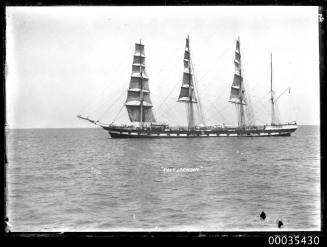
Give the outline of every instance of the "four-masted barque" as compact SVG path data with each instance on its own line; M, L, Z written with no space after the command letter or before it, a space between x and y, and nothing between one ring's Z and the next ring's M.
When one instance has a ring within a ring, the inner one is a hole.
M297 128L296 122L286 123L282 124L277 121L275 107L276 100L274 96L272 81L272 55L271 58L271 90L270 94L271 110L271 124L267 125L259 126L249 123L247 124L245 111L248 104L247 99L242 70L240 43L239 37L236 41L235 57L234 61L235 71L231 88L229 102L236 105L238 120L238 127L229 127L224 125L206 126L205 124L198 93L197 92L193 66L191 58L190 45L190 40L187 36L184 57L184 67L182 83L177 101L186 105L187 119L188 126L184 127L175 127L164 124L157 123L152 108L153 107L150 96L149 79L146 71L144 45L140 42L135 44L135 50L132 67L132 72L125 105L130 121L138 123L138 125L127 125L103 124L86 117L78 115L79 118L86 120L101 127L108 132L112 138L170 138L205 137L246 137L279 136L290 136ZM200 120L198 126L195 122L195 109L199 109Z

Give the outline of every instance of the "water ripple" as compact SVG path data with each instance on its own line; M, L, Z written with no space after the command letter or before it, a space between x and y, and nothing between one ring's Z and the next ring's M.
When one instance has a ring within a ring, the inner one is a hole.
M131 140L127 139L107 139L107 133L100 129L15 130L9 131L7 145L9 165L7 170L8 192L7 212L13 231L61 231L65 230L82 231L155 230L168 230L226 231L277 230L276 219L283 218L285 223L284 230L320 230L320 172L319 129L308 126L300 126L294 136L283 138L223 138ZM197 172L167 172L162 168L179 169L201 167ZM265 222L259 221L258 214L264 210L269 220Z

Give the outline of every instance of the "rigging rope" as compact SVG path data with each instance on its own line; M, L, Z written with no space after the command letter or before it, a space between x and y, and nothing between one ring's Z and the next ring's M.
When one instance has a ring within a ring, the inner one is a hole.
M165 104L165 102L172 92L175 90L176 86L180 84L180 82L179 82L175 84L174 87L170 92L164 99L160 104L158 108L159 110L160 108L161 107L164 102Z
M162 113L157 116L161 117L164 114L166 114L166 116L169 116L168 113L169 112L173 114L174 116L175 114L174 118L178 119L180 119L178 118L182 115L176 111L175 106L170 106L165 102L163 102L166 106L167 107L166 110L161 112ZM176 117L177 115L177 118Z
M117 115L115 117L111 123L114 123L117 119L117 118L121 112L125 105L122 105L122 106L119 111Z
M117 90L113 93L109 93L111 94L107 96L109 97L105 97L99 101L97 105L94 105L92 112L93 114L98 116L99 115L103 114L103 112L107 110L107 108L111 106L112 105L111 100L110 101L106 100L111 98L111 99L114 98L110 96L114 95L118 95L117 94L116 92L119 90ZM113 101L113 104L115 104L115 101Z
M120 97L116 98L115 102L113 104L109 105L110 106L106 108L104 112L103 111L99 118L100 120L103 116L103 115L111 109L112 109L112 108L125 93L126 93L125 90L118 96ZM123 105L124 107L124 104Z
M115 83L108 83L104 88L100 89L99 90L99 91L94 98L99 99L98 101L94 101L90 103L88 103L81 109L84 109L84 111L88 111L91 110L91 105L93 109L94 107L102 101L102 96L107 93L108 89L112 87L111 86ZM119 67L118 72L118 73L126 68L127 68L128 64L126 63L125 65L121 66L124 62L123 60L117 67Z
M215 63L212 63L211 65L206 71L200 78L201 81L204 81L204 84L203 82L202 86L207 86L205 85L209 82L205 82L206 81L204 79L208 77L208 75L209 75L211 74L207 72L212 71L217 71L213 69L213 68L222 63L223 63L223 61L225 60L221 59L219 60ZM221 55L219 55L220 58L225 56L225 54L227 51L228 50L224 50Z
M201 123L206 126L205 119L202 108L201 100L199 92L197 88L197 81L195 71L192 60L190 60L194 78L194 87L196 95L198 98L198 104L195 106L197 107L200 114Z
M208 115L211 117L214 115L212 114L217 114L217 112L220 116L220 117L224 118L222 119L226 121L224 122L229 122L230 124L230 120L227 119L223 116L225 115L222 115L220 110L218 109L214 103L215 102L211 102L211 105L209 106L213 106L213 108L217 111L210 114L212 115ZM226 105L225 108L226 109L230 106L228 105Z

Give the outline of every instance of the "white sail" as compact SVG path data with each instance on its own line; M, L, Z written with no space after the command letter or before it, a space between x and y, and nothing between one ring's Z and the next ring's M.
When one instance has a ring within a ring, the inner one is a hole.
M242 74L241 62L240 43L239 39L236 41L235 58L234 60L235 70L233 82L231 87L230 98L230 102L240 104L246 104L245 96L245 92Z
M149 79L146 72L145 65L145 60L144 45L140 43L136 43L135 47L135 51L133 60L132 71L129 87L126 100L125 105L127 109L130 121L135 122L156 122L152 109L153 105L152 104L150 96Z
M186 45L184 55L184 70L183 74L182 85L180 91L179 98L178 96L178 101L181 102L197 103L197 101L194 88L194 80L191 67L191 58L189 46L189 37L187 37L186 41Z

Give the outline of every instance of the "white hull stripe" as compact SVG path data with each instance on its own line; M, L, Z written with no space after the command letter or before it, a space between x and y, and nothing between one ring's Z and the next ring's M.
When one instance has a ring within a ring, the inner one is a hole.
M141 133L135 132L123 132L112 130L110 130L109 133L123 135L127 135L131 136L131 135L135 136L139 135L140 136L177 136L181 137L190 136L200 136L204 137L209 136L228 136L232 137L237 136L263 136L276 135L280 135L290 133L288 132L280 132L260 133L243 133L238 135L237 133L220 134L218 133L210 133L200 134L200 135L192 133L193 134L180 133L182 134L172 133L153 133L139 132Z

